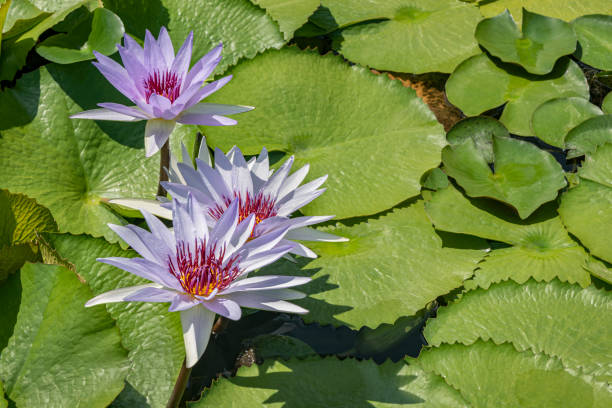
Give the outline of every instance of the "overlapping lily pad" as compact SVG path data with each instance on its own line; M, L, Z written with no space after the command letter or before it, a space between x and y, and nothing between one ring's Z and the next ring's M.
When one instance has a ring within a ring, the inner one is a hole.
M505 65L497 64L483 53L465 61L458 66L446 83L446 90L449 101L459 108L468 116L476 115L506 103L505 107L500 120L508 129L512 133L524 136L533 136L530 126L530 120L535 109L543 103L554 98L576 96L588 99L589 95L587 82L581 70L576 63L566 58L559 60L550 74L537 77L523 74L516 68Z
M534 111L532 119L532 128L536 136L543 141L553 146L564 148L565 144L565 137L569 131L589 118L603 114L602 110L585 99L578 97L569 97L567 98L559 98L553 99L542 104Z
M577 408L604 408L612 404L612 394L607 383L594 381L592 377L576 375L576 373L565 368L560 360L540 353L536 354L530 351L519 352L510 344L495 345L491 342L479 341L470 346L446 344L422 353L417 364L424 369L442 376L449 385L458 390L472 408L483 408L492 406L554 408L565 406Z
M586 154L590 154L596 151L598 147L606 143L612 143L612 114L591 117L574 128L566 135L566 148L570 149L567 155L570 158L578 157Z
M551 72L555 63L560 57L573 53L576 48L576 36L570 24L561 20L523 10L523 19L522 30L519 30L511 14L507 10L497 16L481 21L476 28L475 36L479 43L493 55L505 62L515 63L520 65L531 73L542 75Z
M437 408L468 407L459 393L445 383L440 377L424 372L417 367L411 367L402 362L377 365L370 360L359 361L351 359L339 360L333 357L324 359L312 358L306 360L274 361L266 361L261 365L240 368L236 376L228 379L221 379L213 383L210 389L205 390L201 400L188 406L193 408L216 407L221 406L231 408L278 407L282 406L295 408L328 407L332 406L362 408L402 407Z
M612 92L609 92L604 98L602 102L602 106L601 107L603 111L607 114L612 114Z
M580 17L571 22L576 33L580 45L576 55L581 61L596 68L604 70L612 70L612 37L609 32L612 32L612 15L605 15L589 15Z
M526 9L533 12L560 19L568 22L578 17L590 14L612 14L612 5L606 0L593 0L585 1L563 0L501 0L487 1L479 0L479 7L482 14L486 17L492 17L508 9L518 23L522 20L522 10Z
M106 308L117 324L122 336L122 344L129 350L130 370L127 374L127 381L134 390L145 398L150 407L165 407L177 378L184 356L184 348L179 314L167 312L168 304L148 303L116 303L107 305ZM96 258L117 256L128 257L135 256L135 252L122 250L116 245L109 244L102 239L96 239L86 236L74 236L65 234L48 236L49 243L57 250L57 254L75 267L76 272L86 281L95 295L114 289L141 284L149 282L124 271L96 261ZM104 306L97 306L93 310L104 310Z
M36 201L20 194L11 194L5 190L0 190L0 282L10 273L17 271L25 261L36 261L36 248L31 245L35 239L37 232L56 231L57 227L49 211L36 203Z
M589 179L612 189L612 143L607 143L598 148L595 152L586 156L584 161L579 171L580 178Z
M121 390L128 367L127 352L121 347L119 331L104 308L87 309L82 306L92 295L91 291L77 279L73 272L59 266L36 264L28 264L21 269L22 300L13 335L0 358L0 376L6 393L17 406L30 407L68 407L85 406L95 408L108 406Z
M173 0L104 0L104 6L118 15L124 23L127 32L144 40L145 28L157 33L162 26L166 26L176 49L182 44L190 31L194 31L193 56L192 61L196 61L221 42L224 44L223 57L215 72L220 73L236 63L242 58L251 58L269 48L280 48L285 42L277 24L263 9L253 4L248 0L209 0L195 1Z
M25 193L50 210L60 230L75 233L87 233L117 241L117 236L108 228L107 223L126 223L123 219L104 205L104 199L124 197L154 197L158 174L158 156L145 160L143 147L144 123L99 122L69 119L69 115L88 108L93 108L98 101L120 101L118 94L90 63L61 66L51 65L36 72L28 74L21 79L25 96L17 97L8 91L0 95L0 100L8 96L11 101L18 100L23 105L33 102L30 95L38 93L39 97L37 111L27 124L4 131L0 140L0 165L3 169L3 176L0 180L0 186L16 193ZM32 107L15 105L6 113L28 111ZM82 84L96 84L94 92Z
M492 140L492 144L494 159L494 172L490 169L489 164L473 139L465 139L459 144L445 148L442 153L445 172L456 180L465 190L467 194L473 197L490 197L509 204L515 208L523 219L531 214L544 203L553 200L557 195L557 191L566 185L563 170L553 156L530 143L512 138L488 135Z
M362 21L375 20L371 22L349 26L342 30L334 47L348 59L359 64L382 70L414 73L435 72L451 72L461 61L480 52L473 36L474 29L482 17L474 5L456 0L439 0L434 2L426 0L378 0L356 3L339 0L327 0L323 3L340 26Z
M555 278L572 283L578 283L585 288L591 282L588 270L589 255L575 242L568 235L556 214L537 214L537 219L522 221L508 213L503 208L492 206L485 201L476 200L473 204L452 186L434 193L426 203L427 212L437 230L473 235L510 244L511 248L497 249L491 252L479 266L472 281L465 282L468 287L480 286L488 289L491 283L509 279L522 283L532 277L538 281L549 281Z
M408 207L395 210L386 215L350 226L339 225L321 230L349 238L345 243L309 245L320 257L307 263L301 260L299 266L286 260L262 269L262 274L288 274L312 276L314 281L300 288L310 296L297 302L310 311L303 319L324 324L344 324L352 328L368 327L375 328L383 323L394 323L399 317L412 315L440 296L460 287L465 279L469 278L486 252L482 249L459 249L443 246L442 240L435 232L425 213L422 201L418 201ZM464 236L463 248L486 248L484 241Z
M211 102L239 101L257 107L254 111L244 115L236 126L205 129L210 145L227 150L235 144L247 154L258 154L263 145L269 150L278 150L295 155L295 168L310 163L308 180L328 174L325 194L303 209L306 214L334 214L339 218L366 215L380 212L419 193L421 175L426 171L439 165L441 148L445 145L442 127L415 92L383 76L376 76L362 68L348 65L339 57L332 55L321 56L314 52L303 52L293 48L273 51L241 64L232 71L234 75L232 86L223 88L209 98Z
M265 9L268 14L278 23L281 31L283 32L285 40L290 40L296 30L306 23L308 19L320 5L320 0L299 0L295 1L279 0L250 0L255 4Z
M564 366L595 377L602 382L612 380L612 336L602 332L602 327L609 332L612 325L612 295L604 290L591 286L585 289L554 280L549 283L537 283L532 280L522 285L511 282L505 282L491 286L488 290L478 289L467 293L453 304L439 310L436 318L429 321L424 333L429 345L438 346L443 343L471 345L479 339L492 340L497 344L511 342L518 351L530 350L535 353L542 353L559 358Z
M98 8L93 11L91 19L87 19L76 26L68 33L63 33L52 36L44 40L37 46L36 51L42 56L50 61L65 64L94 59L93 50L105 55L110 55L117 51L116 44L121 42L121 39L124 33L124 28L120 18L110 11L103 8ZM84 37L85 42L83 43L82 37Z

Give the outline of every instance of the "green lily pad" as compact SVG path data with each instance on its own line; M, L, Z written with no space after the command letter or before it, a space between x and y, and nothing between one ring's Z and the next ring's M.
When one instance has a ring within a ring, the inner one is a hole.
M586 156L581 168L579 170L579 174L581 178L592 180L610 188L612 188L612 143L607 143L598 148L595 152Z
M528 72L541 75L551 72L555 63L560 57L573 53L576 48L577 37L570 24L559 19L553 18L523 10L523 17L522 30L519 30L511 14L507 10L497 16L482 20L476 28L475 36L479 43L493 55L505 62L514 63L523 67Z
M118 16L106 9L102 8L96 8L92 14L92 20L83 22L84 27L78 26L73 31L66 34L57 34L46 39L37 46L36 51L42 56L50 61L62 64L67 64L92 59L94 58L93 50L105 55L111 55L117 51L116 44L121 42L124 31L123 24ZM89 33L85 43L81 43L76 32L84 29Z
M491 286L488 290L482 289L471 291L449 306L438 309L437 317L428 322L424 334L430 346L438 346L443 343L471 345L480 339L491 340L497 344L511 342L518 351L530 350L535 353L542 353L559 358L565 367L593 376L602 382L612 380L612 361L606 353L612 348L612 337L602 333L601 328L612 328L612 293L591 286L585 289L554 280L549 283L538 283L530 281L522 285L511 282L505 282Z
M282 406L296 408L327 407L379 408L386 407L407 407L434 408L467 407L460 395L443 381L440 377L426 373L418 368L409 366L402 362L396 363L388 362L378 366L370 360L359 361L352 359L339 360L335 357L325 358L313 358L302 360L295 359L287 361L266 361L261 365L240 368L235 377L221 379L213 383L210 389L206 389L200 401L187 404L192 408L217 407L221 406L231 408L278 407ZM304 397L304 391L308 392L308 398Z
M452 186L432 194L425 204L427 213L438 230L472 235L513 245L512 247L493 250L478 266L473 279L465 283L466 287L472 288L477 286L488 288L492 283L510 279L523 284L529 278L547 282L555 278L572 283L578 283L584 287L590 285L589 266L589 256L575 241L570 238L559 217L539 213L535 219L521 221L516 215L504 213L502 208L490 206L488 202L476 199L472 203Z
M3 28L5 23L8 10L11 4L10 0L9 1L5 1L2 3L0 3L0 41L2 40ZM0 385L1 387L1 382Z
M436 189L444 188L448 186L449 182L447 175L439 168L435 168L428 173L426 173L425 179L423 183L422 182L423 187L433 190L438 190Z
M9 9L6 16L2 30L2 35L5 40L28 30L45 18L51 14L47 13L34 6L29 0L11 0ZM7 0L4 4L10 4Z
M556 199L557 191L566 185L563 170L553 156L530 143L512 138L493 136L494 173L472 139L467 139L455 146L446 147L442 153L445 172L456 180L465 190L468 195L474 197L490 197L509 204L516 208L521 218L526 218L544 203Z
M36 115L28 124L3 131L0 140L0 165L3 169L3 176L0 180L0 188L6 188L13 192L26 194L50 210L60 231L91 234L95 236L105 236L108 240L117 241L118 237L108 228L107 223L125 224L125 220L103 204L105 199L125 197L154 197L158 175L159 157L145 159L143 149L144 123L100 122L70 119L68 115L93 107L100 101L121 101L116 90L104 80L90 62L60 66L49 65L21 78L26 96L18 99L26 103L32 99L29 95L36 93L40 95ZM96 92L82 85L96 83ZM20 112L31 108L15 106L16 111ZM11 101L15 100L14 94L7 94ZM2 92L0 100L6 96Z
M609 34L612 32L612 15L589 15L580 17L571 22L577 37L580 45L575 55L583 62L589 65L602 70L612 70L612 35Z
M565 148L565 137L569 131L589 118L604 114L601 110L587 100L579 97L571 97L567 98L557 98L546 102L539 106L534 112L532 118L532 129L537 137L550 145L561 148Z
M349 26L341 31L339 40L335 42L334 48L351 61L377 69L418 74L428 72L452 72L458 64L467 58L478 53L479 49L473 35L474 29L482 17L475 6L456 0L439 0L434 2L427 0L377 0L359 3L358 7L350 2L339 0L328 0L323 2L341 26L345 21L373 20L377 21Z
M573 158L592 153L601 145L612 142L612 114L595 116L595 117L588 119L572 129L566 136L566 148L570 149L567 154L567 158Z
M484 54L480 54L469 59L460 64L447 81L446 86L447 95L450 102L462 110L467 116L473 116L506 103L505 107L500 120L508 129L512 133L524 136L534 135L529 124L535 109L543 103L554 98L576 96L589 99L589 92L587 83L583 73L576 63L566 58L559 60L550 74L543 76L526 75L519 72L517 68L503 65L499 66Z
M93 296L88 288L79 281L74 273L65 268L55 265L27 264L21 269L22 300L13 335L0 358L0 376L6 393L19 407L71 407L82 406L102 408L108 406L121 390L128 367L127 353L122 347L119 332L108 314L103 308L86 309L83 304Z
M52 232L58 229L48 209L41 206L34 200L20 194L12 194L5 190L0 190L0 281L6 278L8 274L15 272L27 261L33 261L37 259L37 251L31 245L36 238L36 233L47 231Z
M467 139L472 139L478 150L486 161L491 164L494 160L493 143L493 136L504 137L508 137L510 132L499 122L493 118L484 116L472 117L464 119L458 122L453 127L446 135L447 140L452 148L461 144Z
M234 65L242 58L251 58L269 48L281 48L285 41L277 23L261 8L253 4L248 0L203 0L199 1L169 0L104 0L104 6L119 16L123 22L127 32L138 38L144 39L146 28L157 35L162 26L166 27L176 50L181 46L190 31L194 31L192 63L198 60L221 42L223 43L222 59L215 72L222 73L230 66Z
M527 9L533 13L537 13L551 17L560 19L568 22L578 17L590 14L612 14L612 6L608 0L591 0L587 1L563 0L498 0L490 1L480 0L479 7L482 14L486 17L493 17L508 9L517 22L522 21L522 10Z
M610 226L612 222L612 188L589 180L581 180L580 184L562 195L561 204L559 208L559 213L563 222L569 231L580 240L583 245L587 247L592 254L612 263L612 230Z
M282 260L261 270L260 274L299 275L311 276L314 281L299 288L310 296L296 302L310 311L303 318L307 321L315 321L321 324L345 325L357 329L363 326L374 328L384 323L393 323L400 317L413 315L438 297L445 294L462 285L464 280L470 277L485 253L486 243L478 239L465 237L462 248L482 248L478 249L461 249L444 247L441 239L435 232L425 213L422 202L418 201L410 206L396 210L386 215L350 226L338 224L334 227L320 228L324 231L349 238L349 242L335 243L308 244L321 257L308 261L300 258L297 264Z
M167 312L168 304L139 302L106 304L106 309L115 321L122 335L122 343L129 352L130 368L126 380L133 389L146 398L150 408L165 407L173 389L185 355L179 314ZM96 261L99 257L134 257L136 252L123 250L117 245L112 245L100 238L96 239L86 236L75 236L68 234L49 234L47 238L52 247L56 250L58 255L74 266L78 274L83 277L93 292L91 297L113 289L147 283L147 281L127 272ZM101 306L92 309L105 310Z
M602 102L602 106L601 107L604 113L608 114L612 114L612 92L609 92L604 98Z
M308 21L308 19L320 5L320 0L300 0L296 1L278 0L251 0L251 2L265 9L268 14L278 23L281 31L284 35L284 40L290 40L294 32Z
M209 144L227 150L235 144L247 154L258 154L262 147L295 155L294 169L310 163L309 180L328 174L325 194L302 209L306 215L334 214L339 218L367 215L383 211L419 193L421 174L439 165L441 148L445 145L443 129L431 112L414 91L382 75L375 75L363 68L346 64L340 57L332 55L321 56L315 52L290 48L279 51L271 51L252 60L244 62L232 70L234 77L232 84L211 95L210 102L242 101L258 108L241 117L237 125L229 127L207 127L206 134Z
M25 65L28 52L34 47L41 34L62 21L72 12L77 9L90 3L90 0L82 0L84 1L74 2L68 7L51 14L39 21L28 30L3 42L2 47L2 54L0 54L0 80L12 80L19 69Z
M491 342L479 341L470 346L445 344L422 353L417 362L419 366L427 371L431 371L443 377L448 384L458 390L472 408L506 407L522 407L555 408L561 407L586 408L604 408L612 405L612 394L607 384L595 381L590 377L577 375L565 368L560 360L540 353L536 354L530 351L519 352L510 344L495 345Z

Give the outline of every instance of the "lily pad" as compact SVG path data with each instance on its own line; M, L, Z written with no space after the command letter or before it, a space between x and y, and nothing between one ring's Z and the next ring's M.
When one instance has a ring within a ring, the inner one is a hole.
M294 32L308 21L308 19L320 5L320 0L300 0L296 1L278 0L251 0L251 2L265 9L268 14L278 23L281 31L283 32L285 40L290 40Z
M472 408L504 407L523 407L556 408L563 406L577 408L604 408L612 405L612 394L607 384L595 381L590 377L577 375L565 368L560 360L541 353L535 354L531 351L517 352L513 345L508 343L496 345L491 342L479 341L470 346L445 344L422 353L417 364L427 371L431 371L443 377L448 384L458 390Z
M592 153L601 145L612 142L612 114L595 116L595 117L588 119L572 129L566 136L566 148L570 149L567 154L567 158L573 158Z
M580 17L571 22L576 34L580 45L575 55L583 62L589 65L602 70L612 70L612 34L612 15L589 15Z
M91 21L86 21L81 24L85 26L85 31L89 33L85 43L74 43L78 38L76 31L83 30L80 26L76 27L73 31L66 34L57 34L46 39L37 46L36 51L42 56L50 61L62 64L67 64L92 59L94 58L93 51L96 51L104 55L111 55L117 51L116 44L121 42L124 31L123 24L118 16L106 9L102 8L98 8L93 11Z
M490 197L509 204L516 208L521 218L526 218L544 203L556 199L557 191L566 185L563 170L553 156L530 143L512 138L493 136L494 172L489 168L489 164L472 139L467 139L454 147L450 146L445 148L442 153L445 172L456 180L465 190L468 195L474 197Z
M559 19L553 18L523 10L522 31L518 28L511 14L507 10L497 16L481 21L476 28L475 36L479 43L493 55L505 62L518 64L531 73L542 75L551 72L555 63L560 57L573 53L576 48L576 35L570 24Z
M467 139L472 139L475 144L477 149L486 161L491 164L494 160L493 143L493 136L504 137L508 137L510 132L498 121L493 118L484 116L466 118L460 121L447 133L446 137L451 147L455 147L461 144Z
M515 67L497 64L483 53L470 58L459 65L447 81L446 86L447 95L450 102L459 108L468 116L476 115L506 103L505 107L500 120L508 129L512 133L524 136L534 135L529 124L535 109L543 103L554 98L576 96L589 99L589 89L583 73L576 63L566 58L559 59L551 73L545 76L536 76L523 74Z
M122 335L122 343L129 352L130 368L126 380L135 391L145 397L150 407L157 408L165 407L173 389L184 358L184 348L179 314L167 312L168 304L138 302L106 304L106 309L115 321ZM137 254L133 251L124 251L117 245L112 245L100 238L96 239L86 236L75 236L68 234L52 234L47 236L50 244L56 250L58 255L74 266L76 271L87 283L93 291L92 297L113 289L142 284L149 282L124 271L96 261L99 257L131 257ZM91 310L104 310L104 307L96 307Z
M532 129L537 137L550 145L561 148L565 148L565 137L569 131L589 118L604 114L601 110L587 100L579 97L571 97L567 98L559 98L553 99L542 104L534 111L532 119Z
M475 6L458 0L439 0L434 2L427 0L377 0L362 2L358 5L343 0L328 0L323 3L341 26L347 21L372 20L376 21L350 26L342 30L334 48L350 60L359 64L377 69L418 74L428 72L452 72L458 64L467 58L478 53L479 49L473 35L474 29L482 17Z
M547 214L536 214L536 219L522 221L515 215L504 213L502 208L490 206L488 202L477 200L472 203L452 186L432 194L425 204L427 213L438 230L472 235L513 245L512 247L493 250L478 266L473 279L465 283L466 287L472 288L477 286L488 288L492 283L510 279L521 284L530 278L547 282L555 278L572 283L578 283L584 287L590 285L589 266L589 256L575 241L570 238L559 217Z
M121 390L128 367L127 353L122 347L119 332L107 312L103 308L87 309L82 306L92 295L88 288L79 281L74 273L65 268L55 265L27 264L21 269L22 300L13 335L0 358L0 376L6 393L19 407L68 407L85 406L95 408L108 406Z
M607 143L598 148L595 152L586 156L581 168L579 170L579 174L581 178L592 180L610 188L612 188L612 143Z
M531 281L521 285L511 282L505 282L491 286L488 290L482 289L471 291L449 306L438 309L438 316L428 322L424 334L430 346L438 346L443 343L471 345L480 339L493 341L498 344L510 341L518 351L530 350L535 353L541 353L559 358L565 367L593 376L602 382L612 380L612 357L608 354L612 347L612 336L602 332L602 328L612 328L612 297L610 293L592 286L584 289L554 280L549 283L538 283Z
M4 4L9 4L10 6L6 16L2 30L2 37L6 39L22 33L28 30L45 18L50 15L37 7L27 0L10 0L10 5L7 0Z
M560 216L570 233L577 237L586 248L594 255L612 263L612 230L610 226L612 222L612 188L589 180L581 180L580 184L563 194L559 211Z
M403 362L378 365L369 360L359 361L352 359L339 360L334 357L324 359L314 358L303 360L294 359L287 361L266 361L261 365L240 368L235 377L221 379L213 383L210 389L205 390L202 399L198 402L187 404L192 408L216 407L221 406L231 408L278 407L283 406L295 408L330 407L378 408L389 407L449 408L454 407L467 407L460 395L443 381L440 377L426 373L416 367L410 367ZM304 398L304 391L308 392L308 398Z
M294 169L310 163L309 180L328 174L326 193L301 210L308 215L334 214L339 218L367 215L383 211L419 193L421 174L439 165L441 150L445 143L443 129L428 108L414 91L382 75L375 75L363 68L348 65L339 56L329 55L321 56L315 52L289 48L278 51L271 51L252 60L243 62L232 71L234 77L231 87L224 87L209 98L213 102L240 100L258 108L241 117L237 125L229 127L207 127L206 134L209 144L227 151L235 144L246 154L258 154L262 147L295 155Z
M612 14L612 6L608 0L591 0L587 1L563 0L498 0L490 1L480 0L479 7L482 14L486 17L492 17L508 9L517 22L522 21L522 10L527 9L532 12L563 20L568 22L578 17L590 14Z
M340 225L320 229L350 239L344 243L326 243L309 245L320 257L311 261L299 260L297 264L283 260L261 270L261 274L283 274L312 276L313 281L299 289L310 296L296 302L310 311L303 318L307 321L314 321L324 324L345 325L357 329L363 326L375 328L384 323L394 323L399 317L413 315L438 297L445 294L462 285L464 280L472 276L473 270L485 254L486 242L467 236L463 242L464 248L481 248L477 249L461 249L444 247L441 239L435 232L425 213L422 201L418 201L408 207L397 209L386 215L350 226Z
M277 24L263 9L253 4L248 0L205 0L195 1L173 0L104 0L104 6L119 16L125 25L126 31L137 38L144 39L146 28L156 34L162 26L166 26L176 51L185 40L190 31L194 31L192 63L198 60L221 42L224 46L221 61L214 72L222 73L230 66L234 65L242 58L251 58L269 48L281 48L285 42Z

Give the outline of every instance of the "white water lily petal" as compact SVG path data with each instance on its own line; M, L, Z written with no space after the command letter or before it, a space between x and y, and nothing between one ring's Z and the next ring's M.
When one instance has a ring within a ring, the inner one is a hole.
M224 317L228 318L232 320L239 320L241 316L241 310L239 304L234 301L230 299L226 299L218 297L216 297L210 301L201 303L204 307Z
M208 148L205 135L204 137L203 135L200 145L197 157L200 160L212 167L212 162Z
M128 198L122 199L113 199L109 200L109 203L118 205L141 211L144 210L152 214L165 219L172 220L172 212L170 209L164 208L160 202L156 200L150 199Z
M318 257L318 255L314 252L302 244L301 243L293 242L285 239L281 241L281 244L289 244L293 243L294 247L290 252L291 254L298 255L304 257L313 259Z
M343 237L332 234L322 231L311 228L304 227L291 230L286 234L286 239L293 240L311 241L320 242L344 242L348 241L348 238Z
M121 302L125 300L127 297L144 289L151 288L151 287L158 288L160 287L160 285L154 284L144 284L135 286L122 288L106 292L99 295L93 298L86 302L85 307L90 307L101 304Z
M309 164L306 164L301 168L294 172L293 174L289 175L282 185L278 193L278 200L280 200L293 191L300 185L306 176L309 170Z
M279 216L288 216L300 208L311 202L325 192L325 189L321 189L313 192L303 192L299 194L290 194L284 198L289 200L279 204L279 208L278 213Z
M112 224L109 224L109 227L136 251L142 256L147 259L155 261L158 265L165 265L170 252L163 240L155 236L148 231L134 225L121 226Z
M168 311L172 312L179 311L183 311L196 306L201 303L196 299L191 296L179 293L177 293L170 306Z
M224 115L229 115L247 112L256 108L251 106L241 105L237 105L221 104L201 102L194 105L185 111L185 113L192 114Z
M167 267L158 264L148 259L139 258L109 257L107 258L96 258L97 261L122 269L135 275L151 281L163 286L175 289L180 291L180 285L176 279L172 275L168 273Z
M258 269L275 261L295 248L295 244L293 242L291 245L287 245L277 246L274 248L259 254L252 256L248 256L240 263L243 273L248 273Z
M158 119L151 119L147 121L145 128L145 156L150 157L162 148L167 141L175 126L176 122L170 120Z
M211 241L216 244L217 251L220 251L224 249L230 241L238 224L239 214L239 204L238 200L234 200L223 214L222 216L217 222L210 233Z
M99 109L94 109L81 112L70 116L71 119L80 119L103 120L115 121L134 122L144 120L141 118L128 115L114 111L104 108Z
M272 197L277 198L280 190L289 173L289 172L294 161L294 156L290 156L277 171L276 170L268 180L261 190L262 194Z
M193 367L204 353L208 343L214 321L215 313L200 305L181 311L181 322L183 331L183 335L186 352L186 367L189 368Z
M220 294L225 295L240 291L257 291L266 290L264 291L283 289L305 284L311 281L311 278L307 277L273 275L272 275L268 275L264 276L261 276L246 278L233 283Z
M167 290L162 288L154 287L148 287L140 290L125 297L124 300L129 302L133 301L146 302L162 303L169 302L173 302L175 298L180 294L175 293L177 292Z
M288 289L283 290L260 292L238 292L230 294L226 297L238 303L241 306L251 308L279 312L303 314L308 313L308 310L284 300L285 299L295 299L305 296L299 292Z

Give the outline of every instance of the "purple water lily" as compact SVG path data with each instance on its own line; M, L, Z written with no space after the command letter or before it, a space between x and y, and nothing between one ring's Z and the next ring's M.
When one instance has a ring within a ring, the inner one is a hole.
M241 316L241 306L250 308L293 313L307 313L304 309L285 300L300 299L306 295L289 288L311 281L309 277L273 276L246 277L249 273L273 262L290 251L294 245L281 243L289 228L250 240L255 223L255 214L240 220L239 200L232 202L214 227L210 228L204 218L205 210L190 194L184 204L175 200L172 207L174 231L170 230L158 219L146 211L142 212L151 232L133 225L123 226L111 225L112 229L135 250L140 254L143 258L102 258L97 260L112 265L149 280L154 283L118 289L97 296L86 303L87 308L99 304L125 301L170 302L169 311L180 311L186 352L186 366L191 367L199 360L207 346L215 314L237 321Z
M221 60L222 43L202 58L189 70L192 51L193 32L191 32L176 55L166 28L162 26L157 41L147 29L143 48L126 34L124 38L124 46L117 45L124 67L108 57L93 51L98 61L93 63L113 86L134 103L136 106L127 106L115 103L99 103L100 109L89 110L71 116L70 118L121 121L147 121L145 131L145 149L147 157L153 155L166 143L176 123L214 126L233 125L237 123L235 120L224 116L248 111L254 108L249 106L202 103L202 100L222 87L231 80L231 75L202 86Z

